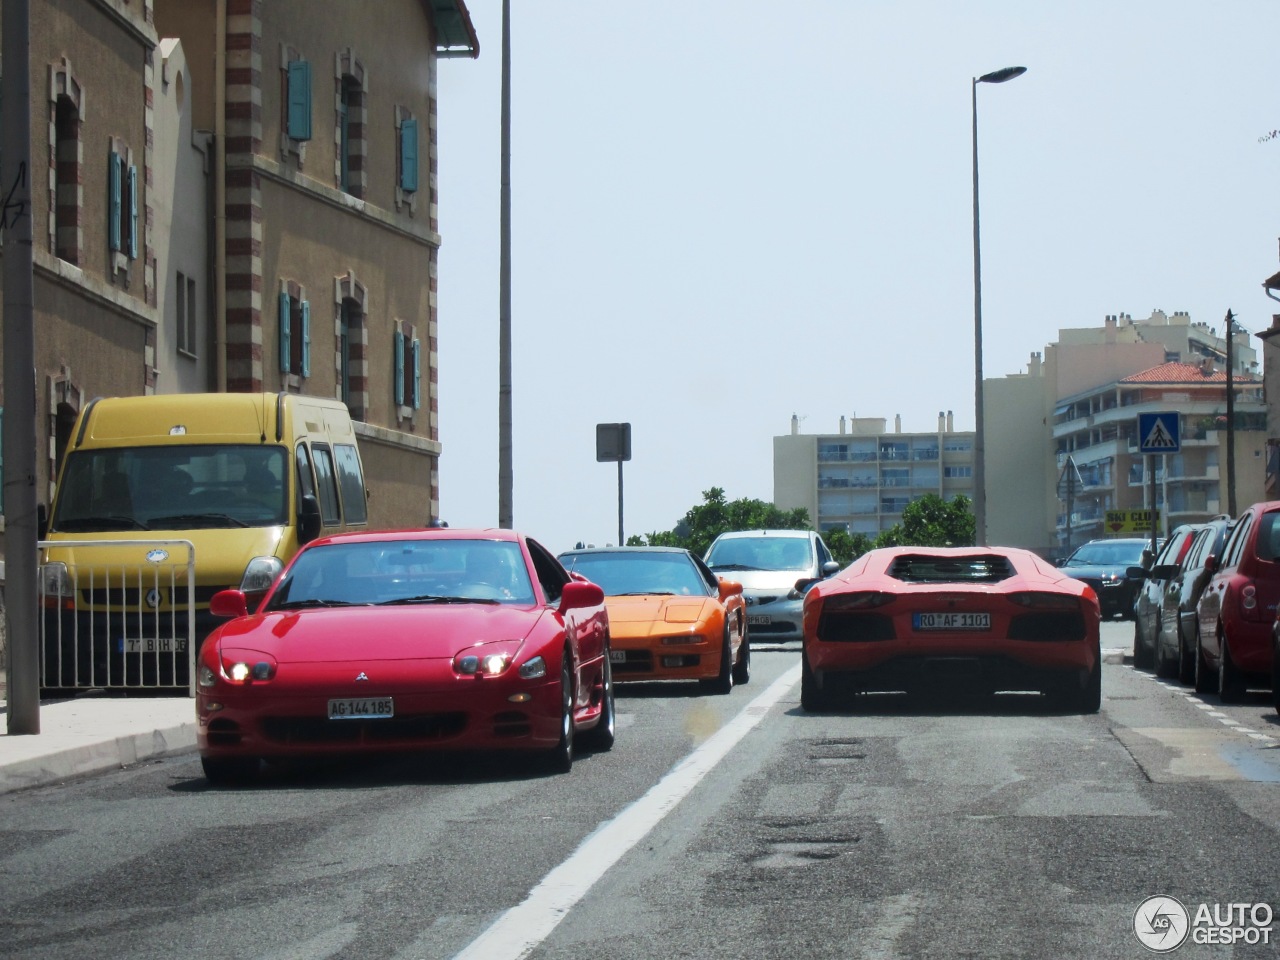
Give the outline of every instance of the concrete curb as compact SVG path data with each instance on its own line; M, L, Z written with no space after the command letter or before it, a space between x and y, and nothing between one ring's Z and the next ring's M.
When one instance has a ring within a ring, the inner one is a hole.
M49 754L4 764L0 769L0 794L16 791L133 764L144 760L190 750L196 743L196 722L192 722L62 749Z

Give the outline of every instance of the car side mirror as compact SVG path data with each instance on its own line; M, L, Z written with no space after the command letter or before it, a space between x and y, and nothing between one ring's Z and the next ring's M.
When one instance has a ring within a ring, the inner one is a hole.
M838 572L841 568L839 563L833 560L834 561L828 561L822 565L822 573L823 577L828 577Z
M1175 564L1164 564L1153 567L1150 571L1148 575L1151 579L1168 581L1177 576L1180 571L1179 565Z
M598 606L604 603L604 593L602 588L594 583L575 580L571 579L568 583L564 584L558 609L562 614L570 610Z
M317 498L314 494L304 494L300 499L300 504L298 522L298 540L300 544L307 544L318 537L322 526L320 510Z
M820 581L823 578L817 578L805 577L797 580L794 584L791 599L793 599L804 596L810 588Z
M210 600L210 614L216 617L229 618L242 617L248 615L246 594L240 590L228 589L215 593Z
M733 596L742 594L743 587L740 582L720 577L718 576L719 598L722 602Z
M1150 577L1147 569L1142 566L1134 565L1126 568L1126 579L1135 579L1144 580Z
M577 571L567 571L570 578L575 581L580 582L590 582L588 578L583 574Z
M1155 559L1154 553L1148 548L1144 548L1141 554L1141 565L1146 571L1151 569Z
M1217 572L1220 567L1220 560L1214 555L1210 555L1206 560L1204 566L1207 573L1212 574Z

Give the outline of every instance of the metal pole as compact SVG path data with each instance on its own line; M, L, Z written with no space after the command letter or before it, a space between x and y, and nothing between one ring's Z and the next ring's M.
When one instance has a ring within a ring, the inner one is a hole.
M983 367L979 209L979 192L976 95L978 78L972 80L972 165L973 195L974 325L975 415L974 461L973 475L974 485L975 545L986 546L985 443L983 387Z
M618 547L625 546L623 518L623 462L620 458L618 461Z
M510 151L510 11L509 0L503 0L502 11L501 97L500 192L500 287L499 434L499 528L509 529L513 527L512 359L511 332L511 212Z
M1233 365L1233 337L1234 315L1229 308L1225 317L1226 333L1226 392L1227 442L1227 454L1226 475L1228 495L1228 515L1236 517L1235 460L1235 447Z
M1147 467L1149 474L1150 501L1149 505L1150 513L1150 532L1151 550L1154 557L1157 551L1157 515L1156 492L1157 494L1155 463L1156 454L1147 454Z
M4 0L2 21L3 113L0 141L5 145L0 160L0 189L4 197L0 215L3 244L4 454L3 505L5 518L7 663L8 734L39 734L39 640L37 630L36 408L34 329L33 230L31 158L30 0Z

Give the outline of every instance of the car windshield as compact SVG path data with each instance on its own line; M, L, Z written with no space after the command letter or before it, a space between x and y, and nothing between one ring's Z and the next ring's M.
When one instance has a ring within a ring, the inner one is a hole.
M808 537L759 536L755 537L730 537L717 540L707 555L706 562L713 569L746 571L755 570L769 570L805 571L813 567L813 556Z
M287 450L278 445L207 444L106 448L77 451L69 455L58 489L51 529L65 534L129 530L186 530L191 529L278 526L287 523Z
M1143 549L1147 546L1147 541L1095 541L1081 546L1065 561L1064 566L1128 566L1141 564Z
M709 587L689 558L682 553L646 552L641 548L631 552L621 552L568 555L561 558L569 570L580 573L601 587L607 596L656 594L693 595L708 595Z
M534 600L531 578L518 544L510 541L430 539L412 539L322 543L301 551L268 600L265 609L276 610L322 606L469 603L531 604Z

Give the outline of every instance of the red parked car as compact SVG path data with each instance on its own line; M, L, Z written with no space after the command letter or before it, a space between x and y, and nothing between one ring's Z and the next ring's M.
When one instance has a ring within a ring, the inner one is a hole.
M575 734L597 750L612 747L615 719L607 612L601 587L570 576L552 554L531 539L507 530L432 529L337 535L308 543L283 571L252 615L247 612L244 594L233 589L214 594L211 611L235 618L217 628L202 645L197 666L198 748L209 781L246 779L256 772L260 759L384 751L515 749L542 752L552 769L567 771L572 764Z
M1272 659L1272 631L1280 598L1280 500L1253 504L1239 518L1218 559L1208 565L1213 573L1197 604L1198 649L1194 679L1196 692L1218 692L1225 703L1241 699L1249 685L1271 685Z
M942 692L1041 691L1056 705L1088 713L1098 712L1101 700L1100 605L1093 589L1028 551L1001 547L899 547L871 550L835 576L818 582L805 597L800 705L808 711L832 708L845 696L866 691L901 691L922 687Z

